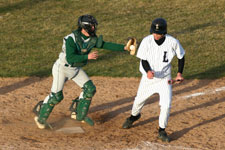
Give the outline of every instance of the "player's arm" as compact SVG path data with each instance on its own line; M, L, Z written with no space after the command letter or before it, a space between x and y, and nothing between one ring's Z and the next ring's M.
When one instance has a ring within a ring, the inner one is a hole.
M147 74L147 76L150 80L151 79L154 77L154 72L153 72L151 67L147 60L141 60L142 64L143 67Z
M175 80L177 80L181 82L185 79L182 77L182 75L185 62L185 56L184 58L185 52L183 48L178 40L176 40L174 48L178 59L178 72Z
M92 52L88 54L84 55L82 55L78 54L78 50L75 44L74 43L74 39L73 41L72 37L68 37L70 38L66 39L66 59L69 64L72 65L75 63L80 64L80 63L82 64L86 64L89 59L97 59L98 55L98 53L96 52Z
M125 47L125 45L121 44L119 44L111 42L107 42L103 40L103 36L101 35L97 37L97 39L95 47L96 48L109 50L116 51L122 51L126 50Z
M74 43L74 39L73 41L72 37L68 37L70 38L66 39L66 59L69 64L73 65L75 63L82 63L87 62L88 58L88 55L80 55L78 54L78 50L75 44Z
M185 62L185 58L184 55L182 59L178 59L178 73L181 73L182 75L183 71L183 70Z
M184 66L185 62L185 58L184 55L182 59L178 59L178 72L175 80L177 81L181 81L181 83L184 79L182 76Z
M152 67L151 69L150 65L147 60L141 60L142 64L143 67L147 74L148 71L152 71Z
M106 42L104 41L103 40L102 45L100 48L113 51L124 51L125 49L125 45L121 44L114 43L110 42Z

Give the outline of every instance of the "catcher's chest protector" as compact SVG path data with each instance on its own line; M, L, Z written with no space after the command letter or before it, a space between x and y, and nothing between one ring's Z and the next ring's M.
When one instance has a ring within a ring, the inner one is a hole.
M79 52L81 52L79 53L83 55L84 54L88 54L91 50L96 44L97 40L97 37L89 37L89 39L87 39L87 41L83 39L82 40L81 33L77 30L73 32L73 33L75 37L76 46L77 46Z

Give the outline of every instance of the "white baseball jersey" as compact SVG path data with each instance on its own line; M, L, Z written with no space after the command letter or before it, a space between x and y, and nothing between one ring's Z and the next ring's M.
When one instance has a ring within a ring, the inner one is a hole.
M178 40L169 35L165 34L165 41L159 46L155 41L153 35L146 36L142 41L139 48L136 56L142 60L147 60L152 70L155 73L153 79L148 79L147 74L142 65L140 60L140 72L142 73L142 77L139 86L134 102L131 114L136 117L141 111L142 107L143 107L145 102L149 97L155 93L158 93L160 98L159 104L161 107L159 118L159 126L162 128L166 128L168 121L171 106L172 96L172 86L168 82L171 78L171 62L174 56L176 55L178 59L182 59L185 53L184 49L183 49Z
M171 36L166 34L165 36L166 36L165 40L161 45L157 45L157 44L154 39L153 35L148 35L150 36L145 37L141 43L136 56L142 60L147 60L150 65L150 66L155 73L155 77L158 78L162 78L167 76L171 74L171 62L174 56L176 55L178 59L182 59L185 53L185 52L179 41ZM140 65L140 72L144 75L146 75L146 73L142 66L141 62Z

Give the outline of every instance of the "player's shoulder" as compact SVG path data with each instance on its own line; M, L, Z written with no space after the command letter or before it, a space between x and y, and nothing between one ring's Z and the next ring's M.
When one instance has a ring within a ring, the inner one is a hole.
M144 42L148 42L152 40L153 39L153 35L151 34L146 36L145 36L142 41Z
M65 39L69 39L75 41L75 35L72 33L71 33L67 35L63 38Z
M169 42L174 43L179 43L179 40L172 36L173 35L166 34L166 38Z

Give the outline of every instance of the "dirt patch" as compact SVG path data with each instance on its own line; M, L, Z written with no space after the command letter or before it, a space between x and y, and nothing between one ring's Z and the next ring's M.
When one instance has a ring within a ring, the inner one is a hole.
M67 82L64 89L64 100L58 105L54 109L48 121L54 127L53 131L49 130L41 130L37 128L33 120L34 116L32 110L37 102L44 99L49 93L51 88L52 78L26 77L28 78L0 78L0 149L15 149L19 150L30 149L44 149L49 150L53 149L100 150L126 150L131 149L136 150L153 149L155 145L159 149L221 149L225 149L225 88L225 78L214 80L186 80L183 84L173 86L173 97L172 108L167 131L172 140L170 143L163 143L157 139L158 117L159 113L158 98L158 94L149 98L142 111L142 118L135 123L134 127L128 130L121 129L122 124L130 114L134 98L136 94L139 84L140 78L123 78L91 77L97 88L97 92L93 99L88 116L92 118L95 122L95 126L93 127L87 125L70 119L69 107L73 99L77 97L82 90L72 81ZM62 132L56 132L56 130L66 126L74 127L79 125L84 131L84 133L67 134ZM197 93L203 93L198 95Z

